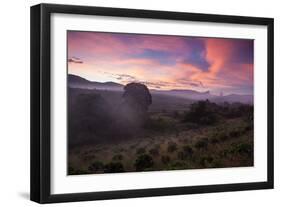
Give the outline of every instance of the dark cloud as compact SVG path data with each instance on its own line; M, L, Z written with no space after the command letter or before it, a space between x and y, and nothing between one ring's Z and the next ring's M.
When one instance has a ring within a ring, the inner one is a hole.
M191 52L187 53L188 54L183 55L184 57L182 60L183 63L185 63L193 65L197 67L203 71L207 71L209 69L210 65L210 64L206 59L206 44L204 40L199 38L188 38L184 40L187 46Z
M178 79L177 81L178 83L183 85L195 87L199 87L204 88L204 86L202 82L200 81L195 81L182 78L183 79Z
M138 79L134 76L126 74L118 74L106 72L101 72L108 75L112 77L113 78L114 78L119 81L124 82L136 82L137 80Z
M240 63L253 64L254 60L254 41L252 40L232 40L234 41L233 52L231 60L234 63Z
M74 57L72 57L68 59L68 62L71 63L75 63L82 64L83 62L80 58Z
M176 80L176 82L162 81L152 81L154 82L139 79L136 77L131 75L125 74L118 74L105 72L101 72L108 75L114 78L123 84L127 84L132 82L136 82L144 84L149 87L152 88L158 89L169 88L191 88L189 87L198 88L204 88L204 86L202 82L200 81L196 81L185 79L184 78Z
M150 59L158 62L163 65L174 65L176 63L175 58L177 54L174 54L174 52L163 51L154 49L143 49L142 52L134 56L136 58L146 59Z

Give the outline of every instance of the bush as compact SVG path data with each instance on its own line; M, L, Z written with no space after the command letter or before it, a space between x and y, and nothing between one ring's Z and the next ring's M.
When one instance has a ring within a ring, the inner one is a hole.
M109 163L104 166L104 172L107 173L113 173L124 172L124 168L122 163L118 162L111 162Z
M208 140L209 139L206 138L202 139L196 142L195 147L195 148L200 149L205 149L203 150L207 149L208 145Z
M253 146L249 144L243 143L239 143L241 144L233 144L231 149L230 152L233 153L242 154L246 154L250 156L253 154Z
M173 117L176 118L177 118L181 115L180 114L178 111L174 111L173 113Z
M83 157L83 161L87 161L94 160L95 159L95 155L86 155Z
M144 129L154 132L162 132L160 133L167 132L174 132L176 129L176 124L174 120L168 119L163 117L153 118L149 117L151 118L148 118L144 125Z
M92 163L88 168L89 171L92 172L102 172L104 167L103 163L99 161L96 161Z
M202 125L211 125L217 122L218 120L218 108L219 108L217 104L209 102L209 100L205 100L207 101L199 101L191 105L190 111L185 113L184 120L182 121L187 122L191 122Z
M249 120L249 122L253 121L253 106L251 105L239 103L228 104L226 103L221 107L222 109L220 113L225 117L230 118L244 117L244 119L248 122Z
M116 154L118 155L114 155L112 158L113 161L118 161L123 160L123 155L121 154Z
M179 162L172 163L168 165L167 169L170 170L175 170L186 169L190 167L185 163L181 162L177 161Z
M86 170L82 169L75 169L77 170L71 169L74 170L70 172L70 170L68 174L71 175L76 175L89 174L90 172Z
M144 148L138 148L136 152L136 154L144 154L146 151L146 149Z
M167 151L169 152L173 152L177 150L177 144L174 142L169 142L168 144Z
M135 164L136 171L143 171L148 168L151 168L154 164L153 160L151 156L147 154L143 154L139 156L136 160L134 166Z
M217 128L219 129L216 129L216 133L215 131L211 136L210 142L213 143L217 143L221 141L221 142L226 141L229 137L227 133L226 134L225 130L221 129Z
M154 156L158 156L159 155L159 151L158 148L153 148L149 150L149 153Z
M224 132L222 132L218 134L218 139L221 141L226 141L229 137L229 135Z
M214 168L219 168L223 167L223 162L222 164L221 160L216 160L218 159L214 160L213 159L211 166Z
M236 129L234 130L229 133L230 137L235 138L235 137L239 137L242 133L243 132L238 129Z
M71 175L75 174L75 171L73 167L69 166L68 169L68 174Z
M168 164L170 161L170 157L168 156L163 156L162 155L161 160L163 164Z
M178 154L178 158L181 160L184 160L190 158L193 154L193 149L188 145L187 145L183 147L182 152L181 150Z
M213 162L213 157L209 156L205 156L201 158L200 161L200 165L204 167L208 166L209 164Z
M213 144L215 144L219 142L220 141L216 138L214 137L210 139L210 142Z

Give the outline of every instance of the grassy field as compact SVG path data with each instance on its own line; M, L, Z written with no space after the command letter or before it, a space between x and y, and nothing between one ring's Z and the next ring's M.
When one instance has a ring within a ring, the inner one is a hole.
M121 138L116 141L89 143L76 145L69 147L68 156L68 172L70 175L81 174L104 173L129 172L140 171L150 171L192 169L234 167L253 166L253 124L252 113L248 106L231 106L223 107L207 102L202 115L195 114L203 111L198 109L201 103L195 103L190 109L190 102L186 101L187 104L178 104L182 107L178 110L174 107L169 107L160 101L168 110L163 108L159 109L154 105L148 113L147 119L141 130L134 134L128 138ZM171 105L175 106L173 102Z

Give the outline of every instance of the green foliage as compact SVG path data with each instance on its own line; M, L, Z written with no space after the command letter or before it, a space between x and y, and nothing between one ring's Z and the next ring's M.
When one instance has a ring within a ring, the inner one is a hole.
M120 162L111 162L107 164L104 167L104 172L107 173L113 173L124 172L124 168L122 163Z
M143 154L139 156L138 157L135 162L135 167L136 171L144 171L146 169L151 168L154 164L153 159L150 155L146 154Z

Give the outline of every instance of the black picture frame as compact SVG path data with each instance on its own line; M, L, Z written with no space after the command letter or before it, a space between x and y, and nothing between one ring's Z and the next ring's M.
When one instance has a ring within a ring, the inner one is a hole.
M30 200L40 203L47 203L94 200L157 196L203 193L233 191L251 190L260 189L271 189L274 185L274 166L273 127L274 113L273 99L274 91L273 65L274 24L274 20L270 18L203 14L161 11L143 10L112 8L47 4L40 4L31 7L31 89L31 149ZM267 88L268 95L267 100L268 106L267 110L268 114L267 125L268 129L267 140L267 181L263 182L255 182L232 184L206 185L200 186L176 187L114 191L77 193L71 194L51 194L50 173L51 166L50 153L51 146L50 139L51 116L50 111L51 104L50 103L51 98L50 83L51 78L50 69L50 46L50 35L51 29L50 16L54 13L59 13L123 17L158 19L188 21L214 23L226 23L256 25L262 25L267 26L267 57L268 61L267 68L268 79Z

